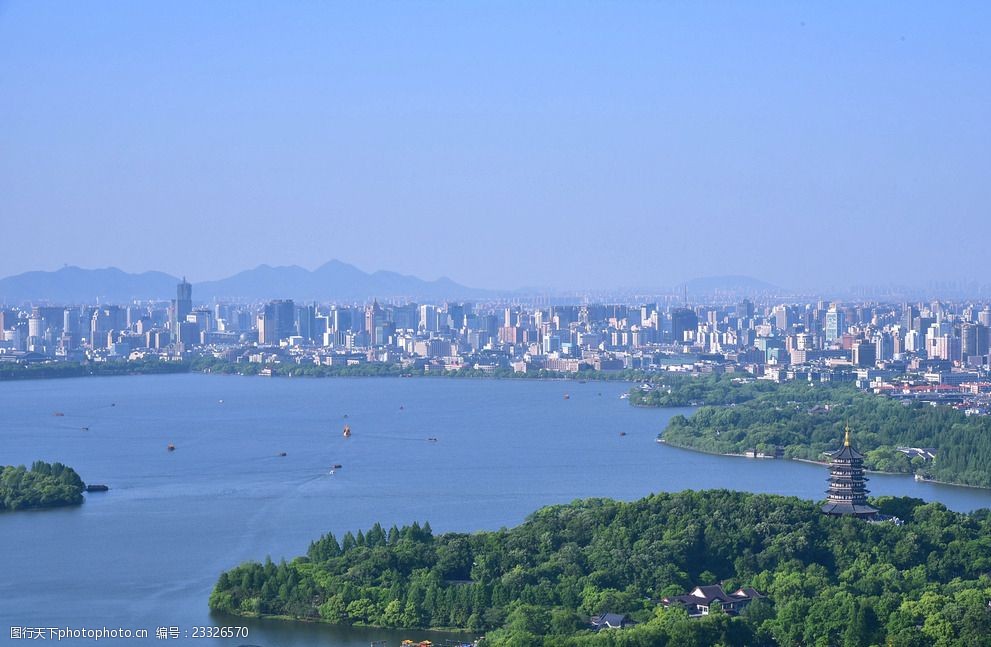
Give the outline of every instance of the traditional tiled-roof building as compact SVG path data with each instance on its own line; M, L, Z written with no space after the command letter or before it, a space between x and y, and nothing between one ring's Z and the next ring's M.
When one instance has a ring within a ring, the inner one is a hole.
M849 515L867 519L875 517L879 510L867 504L867 490L865 486L868 479L864 476L863 462L864 458L851 444L849 427L847 427L843 447L839 450L830 454L830 475L828 479L827 500L822 507L822 513L839 516Z
M747 587L742 587L731 593L727 593L721 585L709 585L705 586L696 586L691 592L681 595L662 598L661 603L666 607L677 605L683 606L691 618L708 615L714 605L720 606L725 613L732 615L737 614L754 600L764 596L754 589Z

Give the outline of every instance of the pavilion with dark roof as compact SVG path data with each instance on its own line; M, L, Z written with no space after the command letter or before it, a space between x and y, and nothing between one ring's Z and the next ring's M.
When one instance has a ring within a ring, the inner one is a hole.
M864 457L851 444L849 426L845 432L844 444L842 448L830 454L830 475L828 479L827 500L822 507L822 512L829 515L842 516L854 516L858 518L871 519L878 515L878 510L867 503L867 494L866 483L868 479L864 475L863 463Z

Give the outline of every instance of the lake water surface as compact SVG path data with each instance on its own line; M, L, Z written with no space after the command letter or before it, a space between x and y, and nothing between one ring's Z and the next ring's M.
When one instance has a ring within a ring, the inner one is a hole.
M354 378L302 379L191 375L16 381L0 385L0 464L30 464L33 460L60 461L75 468L87 483L108 483L108 493L88 494L86 503L76 508L0 514L0 641L9 640L9 626L148 629L147 640L103 640L101 644L134 645L178 642L154 639L156 627L178 627L182 635L201 625L248 625L248 639L179 639L201 645L288 647L320 644L358 647L380 639L395 647L402 638L438 638L425 632L366 629L210 616L206 600L220 572L248 559L292 559L323 533L366 529L378 520L384 525L429 521L435 532L487 529L516 525L538 507L592 496L632 500L656 491L725 488L822 499L827 474L824 467L789 461L758 461L685 451L654 442L669 417L691 410L636 409L620 398L628 384L560 381ZM991 505L991 491L918 483L908 477L872 475L871 492L935 499L961 512ZM63 645L93 645L92 640L62 640ZM345 423L354 430L351 439L341 437Z

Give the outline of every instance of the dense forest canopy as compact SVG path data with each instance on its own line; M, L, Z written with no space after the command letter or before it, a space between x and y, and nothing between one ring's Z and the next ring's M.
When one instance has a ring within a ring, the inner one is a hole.
M307 555L288 562L246 563L222 574L209 601L212 609L229 613L262 614L381 626L464 628L486 634L487 644L528 646L767 645L966 645L987 644L991 635L991 577L991 519L987 510L963 515L917 499L881 497L872 501L885 513L900 516L905 525L823 516L815 503L792 498L716 490L654 495L631 503L594 499L541 509L516 528L490 532L433 534L428 525L385 529L377 524L365 533L325 536L312 543ZM660 597L689 591L693 585L719 582L729 587L752 586L767 595L736 617L718 611L702 619L690 619L682 608L665 609L657 603ZM602 612L627 614L639 623L634 628L590 632L587 618Z
M742 453L751 449L765 451L782 446L786 457L823 461L823 453L839 448L845 425L850 425L856 447L865 455L868 469L900 473L918 473L943 481L991 488L991 416L969 416L949 406L932 406L920 403L906 404L886 397L865 393L849 385L810 384L802 381L777 384L766 381L742 380L727 375L700 378L672 377L651 390L633 389L629 401L639 406L679 406L704 403L691 417L673 416L660 438L673 445L718 453ZM936 459L930 463L896 451L897 447L936 448Z
M25 466L7 466L0 468L0 511L61 506L82 503L84 484L76 472L72 469L58 462L51 464L36 460L29 471Z

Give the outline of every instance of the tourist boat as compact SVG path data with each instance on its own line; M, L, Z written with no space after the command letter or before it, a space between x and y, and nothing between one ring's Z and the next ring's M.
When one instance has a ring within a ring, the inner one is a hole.
M627 432L623 431L618 433L620 434L618 435L622 436L626 436L627 434Z
M349 425L345 425L342 433L343 437L348 438L351 436L351 429Z
M81 427L81 430L84 431L89 431L89 427Z
M267 377L271 377L273 376L273 372L271 368L266 368L264 369L263 369L258 372L258 376Z
M565 393L563 397L564 400L568 400L570 399L570 395L567 393Z
M167 451L174 451L176 448L174 444L170 443L167 446Z
M435 437L428 437L427 440L429 442L436 442L439 440Z
M278 454L279 457L283 457L287 456L287 452L283 451Z
M629 397L629 393L624 393L620 395L620 399L628 399Z
M108 486L104 484L91 484L85 486L85 491L90 492L104 492L109 490Z
M333 467L333 469L340 469L343 467L342 464L334 464Z
M55 412L54 411L53 416L58 417L64 417L65 414L62 412Z

